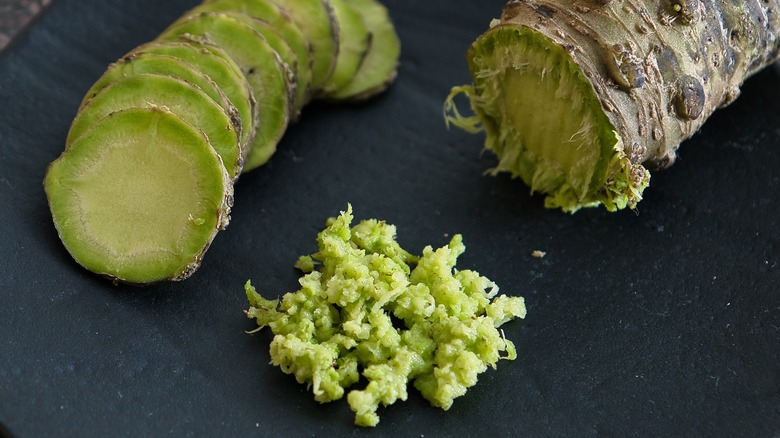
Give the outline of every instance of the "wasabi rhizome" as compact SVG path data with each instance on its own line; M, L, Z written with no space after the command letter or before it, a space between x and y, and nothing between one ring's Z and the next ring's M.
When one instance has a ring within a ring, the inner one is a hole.
M668 167L674 162L679 144L694 134L715 110L729 104L738 97L741 84L751 75L774 62L780 53L780 4L779 0L578 0L514 0L507 3L500 16L470 47L467 57L474 84L455 88L444 108L449 122L473 132L485 131L485 147L499 157L495 172L507 172L522 179L535 192L546 194L545 205L573 212L585 206L602 205L611 211L636 206L649 182L651 170ZM473 116L464 116L454 107L453 98L461 93L469 98Z
M396 76L401 46L386 8L375 0L208 0L178 18L154 40L140 45L109 67L84 96L65 143L65 152L49 166L44 183L55 226L64 246L79 264L116 282L142 284L185 279L197 269L216 234L228 224L233 203L233 186L240 175L269 161L290 122L298 118L303 107L315 98L339 101L366 99L383 91Z

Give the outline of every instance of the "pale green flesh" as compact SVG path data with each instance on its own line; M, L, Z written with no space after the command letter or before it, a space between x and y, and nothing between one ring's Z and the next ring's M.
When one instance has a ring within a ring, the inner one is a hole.
M524 158L520 160L520 155L514 156L506 150L498 167L517 168L522 178L529 181L533 190L547 193L554 192L567 184L576 192L572 194L578 198L585 195L601 156L601 148L592 113L583 107L585 103L578 93L573 93L571 78L552 66L545 64L546 54L529 52L519 53L519 57L534 67L514 67L505 70L501 83L501 90L497 94L504 96L504 107L498 109L512 127L513 142L524 152ZM550 78L542 80L542 69L550 68ZM554 148L547 145L561 145ZM550 114L559 116L550 118Z
M234 179L242 170L242 158L239 140L229 117L224 110L200 89L177 78L169 76L152 74L137 74L118 81L105 88L93 98L79 111L70 128L67 143L72 143L91 129L97 121L113 112L130 108L165 107L205 133L212 146L222 158L227 173Z
M345 86L355 75L370 47L371 41L371 36L361 13L346 0L330 0L339 26L339 37L340 47L335 67L333 73L324 87L323 94L326 96Z
M187 276L197 264L219 228L230 186L219 158L201 133L177 116L158 108L121 110L101 120L50 166L45 179L45 186L55 224L63 242L76 261L93 272L128 283L148 283Z
M287 11L310 45L312 60L312 83L313 91L316 95L326 84L335 66L339 48L338 36L334 27L334 19L327 0L269 0Z
M262 36L250 27L231 17L216 13L205 13L193 16L169 28L161 35L160 39L174 39L186 34L191 34L204 36L226 51L240 67L252 88L255 99L258 105L259 121L248 157L244 165L244 171L248 171L265 163L275 152L277 144L286 130L289 118L289 85L284 66L278 55Z
M629 179L632 166L622 151L619 137L605 113L591 85L571 58L562 48L540 34L525 27L505 25L493 28L475 42L469 53L470 66L474 80L473 107L487 133L486 147L497 154L499 161L496 171L505 171L519 177L535 191L545 193L547 207L559 207L567 211L575 211L581 207L602 203L610 209L621 208L633 202L634 193L616 193L607 188L619 178ZM630 181L618 181L618 185L624 184L631 186Z
M399 39L387 10L383 5L375 0L344 0L362 14L366 27L372 34L370 47L356 73L346 85L332 94L331 97L338 99L361 98L367 98L385 89L396 76L401 48Z
M205 2L190 12L205 12L234 11L241 12L249 16L267 23L273 28L280 33L286 43L295 54L297 70L297 81L293 106L293 112L296 116L307 102L310 97L312 76L312 61L310 48L301 31L288 15L282 12L281 7L275 3L258 0L253 1L237 0L211 0Z
M127 56L110 66L88 91L80 106L80 110L86 105L88 101L106 87L129 76L147 73L162 74L179 78L198 87L216 102L222 106L229 113L235 110L219 88L209 77L195 68L192 64L177 58L165 55L149 53L136 53Z
M298 98L297 89L297 73L298 69L297 57L278 31L270 26L267 22L254 18L241 12L224 12L224 14L240 21L253 29L263 37L271 48L275 51L283 62L288 79L289 89L290 110L295 112L296 100Z
M258 115L250 86L234 61L222 50L215 46L190 40L180 41L156 41L138 48L143 53L155 53L175 57L189 63L205 74L215 82L235 108L241 120L242 129L241 134L242 154L245 159L248 153L249 145L253 137Z

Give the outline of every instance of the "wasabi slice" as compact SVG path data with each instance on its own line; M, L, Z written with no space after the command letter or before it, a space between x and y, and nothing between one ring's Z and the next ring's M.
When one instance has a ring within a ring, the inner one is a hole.
M234 118L234 124L239 130L240 122L235 108L215 82L208 76L197 69L188 62L171 56L149 53L139 53L134 51L111 65L89 89L79 106L79 110L85 106L87 102L106 87L129 76L139 74L150 73L174 76L198 87L219 104Z
M52 164L45 183L57 229L72 255L86 268L121 282L142 284L188 277L197 267L207 244L170 256L161 253L172 250L171 238L190 249L194 248L195 237L211 236L227 224L228 207L219 211L217 228L208 228L191 239L188 226L210 224L194 208L188 222L178 222L184 203L164 212L163 203L181 192L186 203L202 195L214 198L198 185L197 175L187 176L181 164L170 176L164 172L167 161L154 162L155 147L149 148L149 143L160 143L164 153L204 143L224 176L209 181L227 180L226 199L232 199L232 187L239 175L269 161L290 122L298 118L303 107L314 98L337 99L328 93L352 82L367 51L366 23L362 14L342 0L337 0L339 11L335 11L330 0L207 0L200 6L192 9L151 42L138 46L108 68L85 95L65 140L65 153ZM161 219L164 235L152 230L140 230L144 235L139 247L132 247L134 224L151 229L156 225L136 218L143 213L145 195L151 196L149 217ZM340 35L345 39L343 56L339 58L339 14L344 25ZM117 200L104 209L98 207L103 198L114 196ZM70 183L84 175L91 178L84 187ZM161 138L156 131L160 122L171 128ZM180 136L172 135L178 122L184 123ZM189 167L194 172L207 165L196 163ZM97 178L90 173L92 168L101 168ZM159 270L151 269L153 259L160 263ZM117 179L108 183L110 173ZM199 140L189 139L194 132ZM124 201L129 207L119 209Z
M272 49L277 53L283 64L290 85L288 88L290 105L291 117L295 111L297 92L297 78L298 64L297 57L280 33L267 22L252 17L242 12L224 12L222 13L240 21L253 29L261 35Z
M322 95L326 97L343 87L354 77L363 61L366 54L370 50L371 40L371 34L364 21L362 13L346 0L330 0L338 23L339 41L340 45L335 68L330 78L323 88Z
M208 0L186 14L190 15L205 12L219 12L228 11L241 12L249 16L267 23L280 34L295 54L297 71L297 83L295 89L295 97L292 104L293 108L293 119L297 119L302 109L308 102L311 97L312 65L312 57L309 43L304 37L302 32L283 9L278 5L269 1L256 0L252 1L238 0Z
M154 41L139 47L134 52L149 53L171 56L185 61L209 77L219 88L233 105L241 120L241 135L242 155L245 159L258 122L257 104L254 99L250 86L237 64L223 50L203 39L185 38L179 41Z
M313 95L318 95L329 79L335 67L339 50L338 25L331 5L328 0L269 0L285 9L301 31L310 45L312 57L312 79Z
M126 109L113 113L95 123L89 131L75 141L48 169L44 183L55 226L62 242L76 261L87 269L118 282L146 284L167 280L181 280L190 276L200 264L203 255L218 231L227 225L232 198L232 186L219 157L203 133L176 115L160 107Z
M230 118L223 109L200 89L178 78L155 74L137 74L118 81L105 88L90 100L77 114L70 128L67 142L72 143L85 133L91 130L97 121L114 112L130 108L163 107L180 116L190 124L203 132L223 161L225 169L232 179L240 174L242 167L242 159L238 133L233 128Z
M289 95L290 85L283 61L262 35L236 18L220 13L202 13L188 18L170 27L160 36L161 40L175 39L188 34L203 36L225 50L238 64L252 88L254 97L258 104L259 121L249 154L244 165L244 171L252 170L268 161L275 151L278 143L285 131L289 121Z
M348 84L330 95L335 99L344 99L361 100L369 98L385 90L396 78L400 55L401 43L388 12L382 4L375 0L343 0L361 13L366 26L372 34L370 48L356 73Z

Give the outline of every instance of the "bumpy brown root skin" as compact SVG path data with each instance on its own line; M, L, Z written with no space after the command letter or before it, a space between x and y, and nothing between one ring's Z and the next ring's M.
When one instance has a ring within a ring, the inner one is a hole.
M651 168L665 168L673 163L680 143L694 134L715 110L731 103L739 94L740 86L748 77L776 60L780 54L780 0L573 0L511 0L504 8L500 22L532 27L566 49L591 82L607 114L623 141L625 152L634 164L642 163Z

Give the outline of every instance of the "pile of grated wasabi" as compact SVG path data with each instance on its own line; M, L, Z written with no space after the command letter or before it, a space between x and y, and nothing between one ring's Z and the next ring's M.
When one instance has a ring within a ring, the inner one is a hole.
M374 426L379 422L378 407L406 399L410 381L432 405L446 410L477 381L478 375L502 359L514 360L517 356L515 346L497 328L515 317L525 318L526 310L523 297L497 296L498 286L473 270L455 270L456 258L466 250L461 236L456 234L447 246L434 250L428 245L419 258L403 250L395 240L396 228L382 221L365 220L352 227L352 209L349 205L347 211L329 220L326 228L317 236L318 253L301 257L295 265L306 274L299 280L301 290L283 295L281 301L264 299L248 281L245 287L250 306L246 316L257 319L258 330L268 325L274 334L270 349L271 363L310 387L316 400L323 403L343 398L346 389L357 383L362 375L367 384L363 389L351 389L347 395L348 404L356 414L355 425Z

